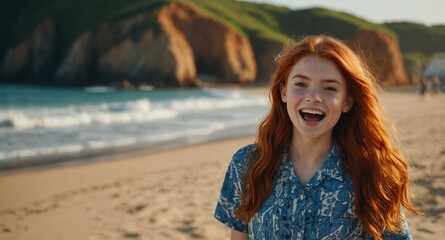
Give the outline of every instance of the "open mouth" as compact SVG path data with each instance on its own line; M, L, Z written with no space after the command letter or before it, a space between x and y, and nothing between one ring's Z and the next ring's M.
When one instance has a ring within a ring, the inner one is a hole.
M326 115L324 112L318 110L310 109L303 109L299 111L299 112L301 116L305 121L312 122L317 122L322 120Z

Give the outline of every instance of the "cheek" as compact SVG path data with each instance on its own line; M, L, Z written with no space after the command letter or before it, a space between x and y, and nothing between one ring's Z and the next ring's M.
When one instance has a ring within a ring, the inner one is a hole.
M325 93L323 97L325 100L326 101L332 105L340 105L340 103L342 99L338 95L330 93Z
M345 105L346 102L342 99L334 97L333 97L325 99L329 102L328 106L329 105L330 110L339 114L341 114L343 112Z
M343 94L335 93L328 93L330 92L326 93L323 96L325 100L333 105L337 106L341 106L345 104L346 102L346 96L341 95Z
M305 92L305 89L297 89L299 88L295 89L288 90L288 101L290 97L292 99L295 101L296 101L304 96Z

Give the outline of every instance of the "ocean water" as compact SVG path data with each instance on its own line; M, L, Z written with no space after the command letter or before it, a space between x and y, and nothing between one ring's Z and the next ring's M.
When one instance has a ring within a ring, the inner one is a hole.
M0 169L6 169L45 163L63 162L68 160L79 159L110 154L117 154L135 150L152 151L213 140L254 134L259 123L268 111L268 101L267 97L233 89L197 89L165 90L151 89L126 91L103 87L77 89L11 85L0 85Z

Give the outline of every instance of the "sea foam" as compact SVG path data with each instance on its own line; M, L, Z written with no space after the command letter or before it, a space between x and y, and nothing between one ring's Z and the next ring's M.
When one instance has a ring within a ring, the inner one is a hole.
M21 104L4 106L0 102L0 169L49 161L58 161L71 158L80 158L87 155L100 155L106 153L119 153L128 149L161 149L180 145L251 134L255 133L257 126L269 107L267 97L237 90L219 89L130 91L119 91L112 89L95 88L84 90L27 89L28 92L6 92L8 98Z

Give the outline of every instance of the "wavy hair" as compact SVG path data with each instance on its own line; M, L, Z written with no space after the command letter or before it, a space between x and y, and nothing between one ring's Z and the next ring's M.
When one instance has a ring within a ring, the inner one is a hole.
M347 113L343 113L335 127L333 132L340 144L341 158L343 168L353 181L355 196L354 204L356 213L365 230L369 231L376 239L381 239L384 231L396 232L402 228L402 216L400 205L418 215L418 212L410 201L408 170L407 161L392 143L384 122L383 114L378 99L377 94L379 87L369 70L357 55L344 43L332 37L322 35L305 37L293 47L283 49L276 59L277 69L274 75L270 90L271 110L260 124L256 142L256 155L244 175L244 180L241 207L237 209L236 214L241 220L248 221L258 212L261 206L268 198L272 191L272 179L279 166L285 150L292 136L292 123L287 113L286 106L281 100L280 86L285 84L292 68L302 57L310 55L316 55L333 61L344 76L349 94L354 98L353 108Z

